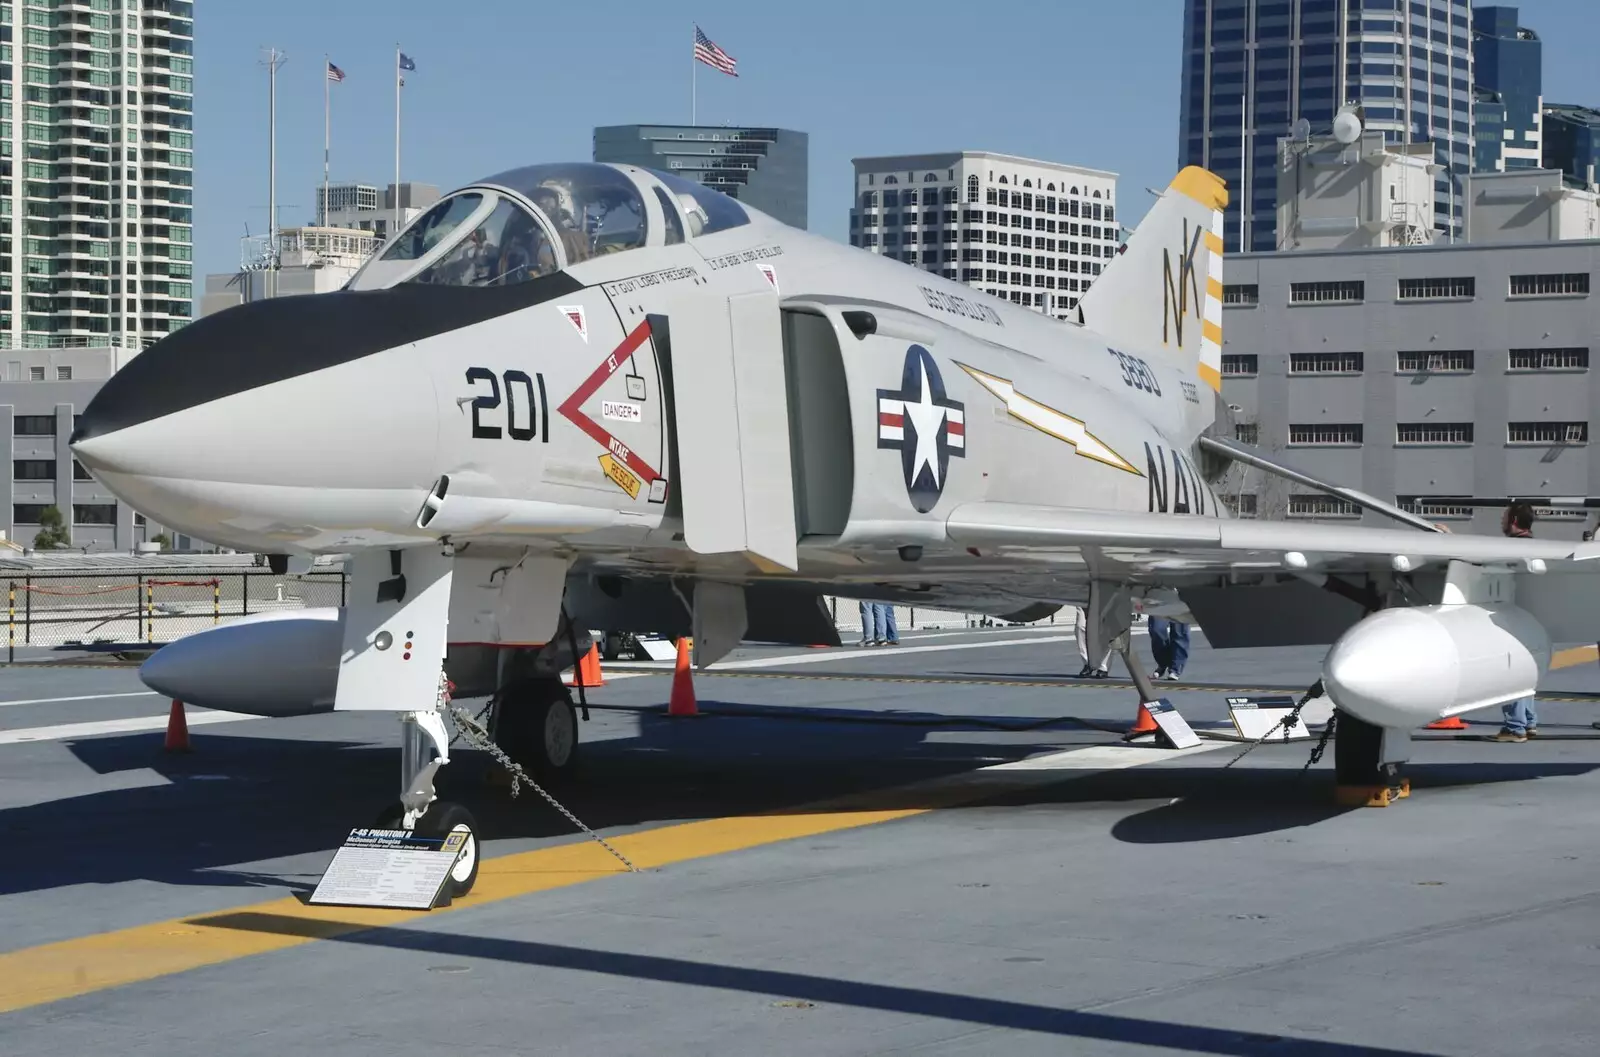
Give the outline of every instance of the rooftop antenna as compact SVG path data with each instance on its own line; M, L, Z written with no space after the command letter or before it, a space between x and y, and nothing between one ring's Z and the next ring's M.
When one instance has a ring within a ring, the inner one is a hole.
M268 283L268 297L277 297L277 275L278 253L277 249L278 221L276 194L276 75L278 70L287 60L286 54L275 48L267 48L261 63L268 69L269 89L269 199L268 238L268 267L270 275Z
M1302 143L1308 142L1310 137L1311 127L1309 120L1301 116L1294 122L1291 129L1291 137L1294 141Z

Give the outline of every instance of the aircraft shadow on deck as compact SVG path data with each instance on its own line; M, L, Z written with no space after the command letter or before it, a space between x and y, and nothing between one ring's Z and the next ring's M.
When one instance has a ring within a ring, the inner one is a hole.
M987 1027L1114 1042L1173 1051L1242 1057L1294 1054L1300 1057L1434 1057L1422 1052L1164 1021L1147 1015L1132 1017L929 989L627 952L607 951L536 941L466 935L401 927L356 930L330 935L339 926L323 921L246 911L222 913L194 919L203 925L280 935L304 936L366 946L457 957L490 959L504 963L603 975L619 979L665 983L843 1007L923 1017Z
M23 842L30 851L0 869L0 894L139 879L191 885L300 885L316 878L229 867L335 849L350 827L368 825L395 795L398 749L395 745L256 736L196 728L192 755L165 755L159 732L95 737L67 744L76 757L98 773L152 769L168 780L163 784L107 791L0 810L0 839ZM863 723L861 714L819 714L794 722L797 710L702 699L703 719L671 720L657 713L641 715L637 734L591 740L582 746L580 773L550 789L587 824L598 829L783 810L855 793L896 786L1106 738L1070 724L1012 733L930 726L939 717L918 713L884 713L884 722ZM484 753L457 744L439 782L439 795L470 807L486 839L575 837L572 827L530 790L515 799L484 780L496 767ZM1042 728L1037 717L985 717L985 722ZM740 713L738 717L716 716L723 709ZM787 711L788 720L764 718Z
M30 849L0 872L0 894L142 879L182 885L310 887L322 863L282 870L233 867L306 854L332 852L350 827L369 824L393 794L398 750L393 746L208 732L199 730L193 755L166 756L158 733L84 739L69 748L97 773L150 768L169 780L165 784L106 791L0 811L0 837ZM938 716L889 711L876 724L823 712L794 719L802 710L709 700L701 703L708 718L686 721L645 714L636 733L586 743L580 776L551 788L588 825L599 829L788 810L954 774L1043 752L1116 740L1108 735L1033 717L982 717L985 724L1016 726L1010 733L931 724ZM1105 772L1064 771L1018 791L998 779L992 792L977 791L964 805L1035 805L1179 799L1117 822L1111 833L1120 840L1143 844L1207 840L1314 825L1339 812L1329 807L1331 776L1325 768L1299 783L1281 769L1246 765L1238 769L1164 766ZM483 780L495 767L484 753L465 750L443 773L439 795L468 805L486 838L575 838L572 827L529 790L515 800ZM1439 786L1586 773L1596 765L1525 762L1419 765L1409 771L1420 791ZM874 806L917 807L920 792L845 801L837 810ZM763 718L768 712L789 714L785 720Z

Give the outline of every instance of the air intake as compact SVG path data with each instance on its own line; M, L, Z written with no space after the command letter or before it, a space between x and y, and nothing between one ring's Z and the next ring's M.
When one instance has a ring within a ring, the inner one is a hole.
M441 475L425 499L416 523L419 528L426 528L442 507L447 494L449 483L449 475Z

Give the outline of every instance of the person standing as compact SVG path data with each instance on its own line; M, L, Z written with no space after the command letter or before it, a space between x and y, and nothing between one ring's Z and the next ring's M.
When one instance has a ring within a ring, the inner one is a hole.
M1494 740L1502 742L1525 742L1528 737L1537 736L1537 720L1534 697L1530 696L1502 705L1504 726L1495 736ZM1502 517L1502 533L1513 538L1531 538L1534 517L1531 505L1522 501L1510 503Z
M1109 642L1098 664L1088 654L1088 613L1086 608L1080 607L1078 611L1077 640L1084 664L1078 675L1078 678L1104 679L1109 677L1109 666L1113 650L1112 646Z
M896 617L893 606L888 603L861 602L862 634L861 646L899 645Z
M1152 677L1157 680L1176 681L1181 677L1189 654L1189 630L1186 623L1168 618L1152 616L1149 620L1149 633L1152 652L1157 668Z

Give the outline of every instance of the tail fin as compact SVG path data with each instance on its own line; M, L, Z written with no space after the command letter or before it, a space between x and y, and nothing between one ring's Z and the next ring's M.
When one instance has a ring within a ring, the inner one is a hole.
M1183 169L1079 302L1080 322L1100 334L1142 352L1163 352L1172 364L1198 375L1212 390L1221 390L1223 211L1229 199L1223 179L1204 169L1191 165Z

